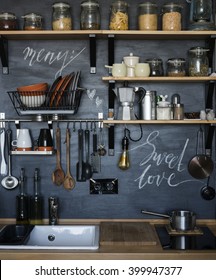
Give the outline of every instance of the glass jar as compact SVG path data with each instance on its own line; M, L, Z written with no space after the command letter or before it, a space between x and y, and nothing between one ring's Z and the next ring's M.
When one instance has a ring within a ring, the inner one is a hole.
M186 75L186 63L185 59L181 58L170 58L172 59L168 59L167 64L167 76L174 77L182 77Z
M52 29L55 30L71 30L72 28L72 20L70 8L70 5L66 3L62 2L57 2L59 3L55 3L51 6L53 7L52 22Z
M17 23L17 19L15 15L16 14L10 13L5 12L0 14L0 30L16 30L18 27Z
M167 31L179 31L181 30L182 12L182 6L179 5L174 3L170 3L168 4L164 4L162 10L162 30Z
M100 14L99 5L98 1L94 0L91 0L87 1L83 1L81 4L80 26L80 28L83 30L99 30L100 28Z
M139 30L157 30L158 24L158 17L157 10L158 8L156 4L150 2L146 2L139 5L139 13L138 24Z
M208 76L209 68L209 62L207 54L209 50L209 49L204 48L200 47L194 47L189 50L189 76Z
M36 30L42 30L42 18L43 20L42 16L39 15L34 13L29 13L31 14L27 14L21 17L24 18L24 25L23 29L26 30L31 30L29 31Z
M151 59L147 59L146 62L149 63L150 69L150 76L163 76L164 74L163 66L163 62L162 59L158 58L155 58Z
M128 9L128 4L124 1L117 1L111 4L110 20L109 29L112 30L128 30L129 26Z

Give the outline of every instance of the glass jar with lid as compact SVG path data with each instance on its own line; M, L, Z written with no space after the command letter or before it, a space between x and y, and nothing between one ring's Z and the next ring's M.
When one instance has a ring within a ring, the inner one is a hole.
M32 31L33 30L42 30L42 19L43 19L41 15L33 13L28 13L30 14L27 14L21 17L24 18L24 25L23 29L26 30Z
M174 77L181 77L186 75L186 60L182 58L171 58L167 60L167 76Z
M98 1L94 0L86 0L88 1L83 1L81 4L80 24L80 28L83 30L99 30L100 28L100 12L99 5Z
M146 59L146 62L149 63L150 69L150 76L163 76L164 74L163 63L162 59L158 58L154 58L152 59Z
M181 29L182 23L182 6L174 3L166 3L168 4L164 4L162 8L162 30L167 31L180 31Z
M138 24L139 30L157 30L158 26L158 15L157 13L158 7L155 3L147 2L145 3L139 4L139 13Z
M4 12L0 14L0 30L16 30L18 28L17 19L14 13L13 13Z
M69 4L67 3L61 2L57 2L52 5L53 10L52 17L52 29L55 30L71 30L72 28L72 22L71 9Z
M124 1L117 1L113 3L112 3L111 7L110 18L109 29L112 30L127 30L129 29L129 25L128 8L128 4Z
M209 68L209 62L208 55L209 49L204 48L200 47L194 47L189 50L189 76L208 76Z

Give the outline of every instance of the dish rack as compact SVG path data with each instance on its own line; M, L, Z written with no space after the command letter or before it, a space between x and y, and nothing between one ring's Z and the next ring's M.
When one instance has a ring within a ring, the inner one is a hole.
M36 92L27 92L9 91L7 92L14 107L16 111L19 116L36 115L73 115L77 113L80 105L81 99L83 93L86 89L82 88L78 88L72 91Z

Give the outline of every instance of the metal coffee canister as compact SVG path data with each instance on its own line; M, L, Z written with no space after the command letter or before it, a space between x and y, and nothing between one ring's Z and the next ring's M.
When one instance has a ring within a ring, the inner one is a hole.
M156 91L152 91L148 90L150 91L146 91L144 98L142 99L141 108L141 119L146 120L152 120L156 119Z

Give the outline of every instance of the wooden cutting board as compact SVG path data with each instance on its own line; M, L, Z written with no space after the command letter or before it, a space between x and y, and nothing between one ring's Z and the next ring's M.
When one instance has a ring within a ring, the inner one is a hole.
M127 246L156 245L157 243L157 237L156 233L153 228L149 223L143 222L102 222L100 228L100 244L103 245L122 245Z

